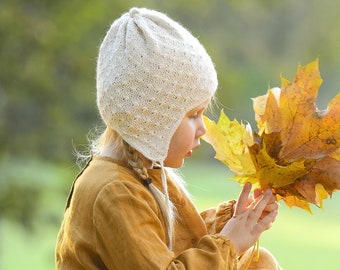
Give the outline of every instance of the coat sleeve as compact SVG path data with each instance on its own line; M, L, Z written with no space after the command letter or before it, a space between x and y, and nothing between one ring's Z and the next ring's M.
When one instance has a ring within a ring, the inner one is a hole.
M209 234L214 234L219 233L230 218L232 217L233 213L233 209L235 202L237 201L233 200L232 201L224 202L220 204L215 208L210 208L202 212L201 215L206 225Z
M132 183L124 183L120 182L106 186L98 195L94 207L94 225L96 233L96 250L107 269L144 269L142 270L167 269L235 269L237 259L233 246L228 239L222 236L212 235L205 235L194 248L190 248L181 252L176 258L173 252L168 249L166 241L166 234L159 209L157 204L148 190L144 187L128 186Z

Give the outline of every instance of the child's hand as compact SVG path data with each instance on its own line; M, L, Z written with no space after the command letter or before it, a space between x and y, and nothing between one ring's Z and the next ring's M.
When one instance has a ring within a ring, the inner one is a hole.
M275 198L270 189L267 190L263 193L256 191L254 195L254 200L249 201L251 188L251 184L247 182L244 186L240 194L236 204L233 218L229 220L220 233L232 241L238 255L240 255L252 246L253 246L260 236L265 230L269 229L277 216L278 208Z
M262 214L261 216L261 220L263 218L271 212L276 210L277 212L279 206L276 200L276 199L275 195L272 195ZM254 199L258 198L264 192L259 189L255 189L254 191L254 195L253 197Z

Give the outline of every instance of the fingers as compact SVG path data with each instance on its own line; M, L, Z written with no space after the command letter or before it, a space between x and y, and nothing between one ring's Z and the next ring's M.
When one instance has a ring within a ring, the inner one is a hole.
M277 202L275 200L275 202L267 204L267 205L264 210L266 212L271 212L278 209L279 206Z
M234 244L237 254L241 254L255 243L263 232L271 227L277 215L277 206L275 201L275 197L273 197L271 189L269 189L264 192L260 190L254 192L254 197L249 196L252 185L248 183L244 185L241 191L236 204L233 218L228 221L223 228L220 233L228 238ZM252 198L252 201L249 205L249 198Z
M257 188L257 189L254 190L254 198L256 199L258 197L262 194L262 190Z
M248 205L248 200L249 194L251 190L252 185L249 182L244 185L240 194L237 200L235 208L234 216L236 216L241 214L244 212Z
M263 232L271 227L278 213L278 206L270 188L264 192L260 190L254 191L254 196L250 196L250 193L252 186L249 182L243 186L236 204L233 218L228 221L223 228L220 233L230 239L233 243L238 254L241 254L255 243Z
M260 195L264 193L264 191L260 189L255 189L254 192L254 197L255 199L259 197ZM276 202L276 196L272 194L272 196L270 200L270 202Z
M259 220L265 210L265 209L268 205L269 201L271 200L272 194L271 190L269 189L268 189L260 196L256 198L250 206L249 209L250 210L249 217L250 218L256 221Z
M259 232L263 232L264 230L268 230L272 225L275 220L278 213L278 212L279 211L275 210L271 212L258 222L255 229L259 231Z
M272 194L271 197L264 210L262 216L263 217L269 213L273 211L278 209L279 205L277 201L276 196ZM263 192L260 190L258 189L254 191L254 197L256 198L260 196Z
M254 205L249 215L249 218L256 222L255 228L258 232L262 232L270 228L275 220L278 213L278 205L275 200L273 203L273 198L275 199L270 189L267 189L262 195L257 198L257 202L254 201Z
M243 187L236 204L234 209L234 213L233 218L237 217L249 219L253 224L257 224L261 220L268 216L271 212L278 210L278 203L276 202L276 198L272 193L271 189L267 189L266 191L262 191L259 189L254 189L254 196L250 196L251 187L252 187L251 183L246 183ZM273 222L275 218L271 220L270 215L268 220L266 219L262 222L270 221L268 222ZM253 200L250 203L250 198Z

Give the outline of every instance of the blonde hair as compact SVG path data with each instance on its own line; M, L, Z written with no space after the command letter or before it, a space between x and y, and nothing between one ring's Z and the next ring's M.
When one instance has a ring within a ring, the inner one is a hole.
M126 162L130 168L134 171L142 183L147 186L160 208L161 213L164 219L166 228L168 233L169 249L172 249L172 239L176 217L176 209L170 199L166 197L167 191L161 192L150 180L147 170L143 162L143 156L135 149L125 142L117 132L107 127L106 127L105 131L96 139L90 143L91 151L91 155L97 155L108 156ZM189 196L189 194L186 188L184 181L180 175L170 168L166 168L165 170L172 180L183 190L185 194ZM158 164L151 164L156 166ZM166 187L167 189L167 185L162 185Z

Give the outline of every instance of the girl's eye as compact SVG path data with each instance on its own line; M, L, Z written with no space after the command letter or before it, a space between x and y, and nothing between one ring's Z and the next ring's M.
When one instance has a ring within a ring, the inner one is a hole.
M191 114L190 118L195 120L196 119L202 116L204 111L202 110L198 111L192 113L194 114Z
M189 118L194 120L197 119L202 116L205 111L205 109L201 109L199 110L193 111L189 114L188 115Z
M199 115L200 114L196 113L192 115L189 117L192 119L197 119Z

